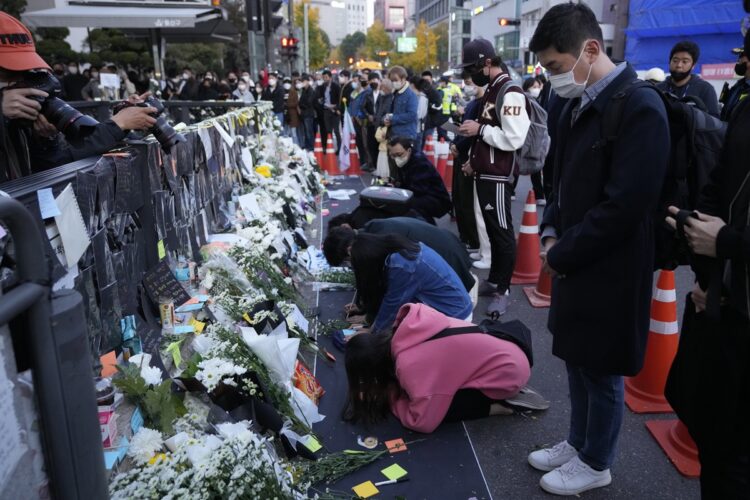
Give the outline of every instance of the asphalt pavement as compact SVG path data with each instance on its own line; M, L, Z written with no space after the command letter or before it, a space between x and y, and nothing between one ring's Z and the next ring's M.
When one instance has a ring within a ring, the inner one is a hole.
M530 451L555 444L567 436L570 407L566 371L563 362L551 354L552 338L546 326L548 310L532 308L520 286L512 286L510 306L504 320L520 319L532 330L535 362L529 384L552 402L549 410L542 412L517 413L511 416L494 417L464 422L466 431L491 497L497 499L530 499L555 498L542 491L537 482L542 474L530 467L525 459ZM586 499L699 499L699 484L697 480L684 478L673 466L646 429L645 422L651 419L674 419L674 414L652 415L636 415L626 409L616 460L612 470L613 481L610 486L582 494ZM513 224L518 232L526 196L530 187L529 177L522 177L517 188L518 197L512 204ZM682 317L685 295L691 287L692 275L689 269L678 269L676 275L678 306L678 319ZM440 499L452 497L447 492L441 493L427 487L419 497ZM486 299L480 298L473 319L478 322L485 318ZM439 226L456 231L455 225L447 216L437 222ZM355 187L356 182L349 180L331 188ZM326 293L320 295L320 308L326 310ZM477 474L467 474L466 481L476 482ZM487 271L473 270L481 278L486 278ZM449 467L444 460L439 460L438 469ZM478 491L485 489L480 484L467 486ZM607 334L607 324L602 324L602 336ZM362 185L368 184L369 179L363 176ZM539 206L538 219L542 215ZM333 208L332 215L339 211ZM324 216L323 225L328 224ZM386 495L377 498L390 498Z

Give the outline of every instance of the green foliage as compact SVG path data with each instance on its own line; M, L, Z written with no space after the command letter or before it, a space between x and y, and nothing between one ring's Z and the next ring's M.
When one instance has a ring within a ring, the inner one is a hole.
M319 9L314 7L310 6L308 10L308 25L309 31L308 35L309 45L310 69L312 70L323 66L330 51L330 41L326 33L321 30L319 23L320 16ZM294 22L296 27L304 29L304 4L307 0L304 0L294 3Z
M224 67L228 70L236 70L249 69L248 39L247 22L244 8L246 2L234 0L226 0L222 2L222 7L227 10L227 20L233 24L240 34L240 40L238 43L224 42Z
M140 368L134 364L129 364L125 366L117 366L119 373L113 380L114 385L123 392L127 399L133 404L141 408L147 427L156 429L167 435L173 435L172 422L187 412L181 398L171 392L171 379L165 380L158 386L152 388L147 385L140 374Z
M113 63L120 67L125 68L129 66L136 68L143 68L153 66L153 60L148 45L144 40L129 38L121 31L116 29L103 28L90 31L88 42L92 50L89 59L92 65L99 66L106 63Z
M377 54L380 52L385 51L390 52L393 48L393 42L380 21L376 20L367 30L365 45L365 53L369 60L380 60L383 58Z
M339 46L339 52L342 58L347 61L351 58L356 60L359 50L365 45L366 37L364 33L358 31L353 34L349 34L344 37Z
M172 381L169 379L162 382L159 386L147 391L142 401L142 407L144 414L144 421L146 414L151 424L150 427L157 429L166 435L172 435L174 431L172 424L177 418L187 413L187 411L181 398L171 392L171 387Z
M181 43L179 44L168 44L165 59L165 65L167 69L173 69L180 70L185 67L190 67L195 74L205 72L209 70L214 71L219 75L223 76L225 72L223 62L223 44L217 43Z
M27 0L0 0L0 11L8 14L20 20L21 13L24 12L27 4Z

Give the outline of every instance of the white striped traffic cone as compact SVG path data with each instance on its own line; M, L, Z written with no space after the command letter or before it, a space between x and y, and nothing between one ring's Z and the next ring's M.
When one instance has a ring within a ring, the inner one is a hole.
M520 231L517 243L516 261L514 271L511 280L511 284L535 284L538 280L541 269L541 261L539 257L540 251L540 237L538 231L536 207L536 202L533 190L530 190L528 194L524 209Z

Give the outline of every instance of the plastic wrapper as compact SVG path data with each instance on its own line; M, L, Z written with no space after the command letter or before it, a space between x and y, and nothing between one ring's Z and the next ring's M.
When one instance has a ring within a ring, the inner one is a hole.
M325 394L325 390L316 378L304 364L297 360L295 366L293 381L294 387L298 389L308 396L314 404L318 405L321 397Z

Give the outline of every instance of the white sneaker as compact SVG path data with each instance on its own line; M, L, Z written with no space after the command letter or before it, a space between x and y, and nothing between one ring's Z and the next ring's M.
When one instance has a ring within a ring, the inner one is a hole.
M565 440L552 447L535 451L529 454L528 459L529 464L536 469L541 471L548 472L553 470L565 464L578 454L577 450Z
M474 253L470 253L469 255L472 260L481 260L481 254L478 252L472 252Z
M491 264L483 261L482 260L478 260L474 262L473 262L472 266L475 268L480 269L489 269L491 268Z
M589 490L609 485L612 480L609 468L603 471L597 471L586 464L576 455L570 461L554 470L541 477L540 484L541 488L550 493L558 495L568 496L577 495Z

